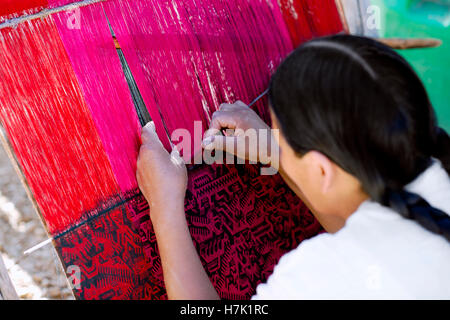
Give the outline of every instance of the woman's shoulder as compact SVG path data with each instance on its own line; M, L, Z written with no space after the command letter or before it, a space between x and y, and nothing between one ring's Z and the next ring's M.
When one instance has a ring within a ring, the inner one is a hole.
M348 219L345 227L335 234L322 234L301 243L298 247L281 258L267 284L259 286L257 293L261 298L314 299L351 299L368 298L372 299L445 297L450 298L450 279L447 275L450 268L450 245L444 238L426 231L414 221L408 221L393 211L376 203L368 201L361 205L359 209Z
M371 298L375 299L442 298L450 299L450 278L447 273L450 268L450 243L443 237L428 231L414 221L406 219L396 212L373 201L366 201L347 219L345 227L334 234L322 234L303 242L295 249L282 257L267 282L258 287L256 298L277 299L344 299L349 298L358 299ZM432 205L448 213L450 206L450 179L437 160L436 162L406 188L421 195Z

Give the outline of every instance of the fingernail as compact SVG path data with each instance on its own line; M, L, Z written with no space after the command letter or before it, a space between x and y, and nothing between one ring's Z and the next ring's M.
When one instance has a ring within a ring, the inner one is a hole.
M155 125L153 121L151 121L147 123L144 127L145 129L149 129L155 131Z
M202 142L203 147L208 147L206 146L211 145L214 140L214 136L210 136L210 137L205 138Z

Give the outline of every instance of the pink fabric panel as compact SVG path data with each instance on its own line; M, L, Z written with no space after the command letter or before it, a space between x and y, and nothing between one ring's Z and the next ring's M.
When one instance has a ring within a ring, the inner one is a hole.
M100 4L95 4L80 8L80 29L67 27L67 13L61 13L54 15L57 27L83 92L84 97L91 112L95 124L121 190L126 191L137 187L135 176L137 155L140 141L140 126L132 100L112 38L107 22Z

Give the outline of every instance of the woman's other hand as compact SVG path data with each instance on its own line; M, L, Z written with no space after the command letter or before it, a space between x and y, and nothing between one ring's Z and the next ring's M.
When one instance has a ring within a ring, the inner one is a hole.
M266 148L266 152L261 154L270 154L270 147L273 143L269 126L258 116L256 112L249 108L246 104L241 101L231 104L222 104L219 109L213 114L210 129L205 133L205 137L202 144L204 149L209 150L222 150L237 156L240 158L257 162L267 163L267 159L261 159L260 154L261 148ZM247 130L253 130L257 137L256 142L250 138L253 135ZM260 130L266 130L266 138L260 139ZM223 130L226 131L225 135L221 135Z

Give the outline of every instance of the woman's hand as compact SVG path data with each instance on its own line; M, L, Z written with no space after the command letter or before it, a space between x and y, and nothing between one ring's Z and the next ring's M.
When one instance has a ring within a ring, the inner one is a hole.
M151 122L142 129L142 144L139 154L137 164L137 179L140 189L150 205L151 211L150 216L153 222L162 215L164 219L179 218L172 215L180 215L181 211L184 215L184 210L178 210L184 207L184 201L188 180L186 167L183 160L175 149L170 155L164 148L156 133L154 124Z
M184 162L176 150L170 154L165 150L156 133L154 124L150 123L142 129L142 143L137 164L137 179L140 188L150 205L151 209L150 216L155 233L162 265L165 285L169 299L199 300L220 299L202 265L201 261L193 244L185 216L184 201L187 185L187 172Z
M219 109L213 115L210 128L205 134L205 138L203 141L203 148L207 150L222 150L235 155L243 159L259 162L267 163L267 159L260 159L261 148L266 148L267 152L265 154L270 154L270 149L273 142L271 136L270 127L251 109L247 105L240 100L233 104L222 104ZM249 135L244 134L250 129L255 131L257 137L257 141L250 140ZM266 139L260 139L259 130L267 130ZM223 129L227 130L225 136L221 134ZM257 144L257 148L250 148L255 143Z

